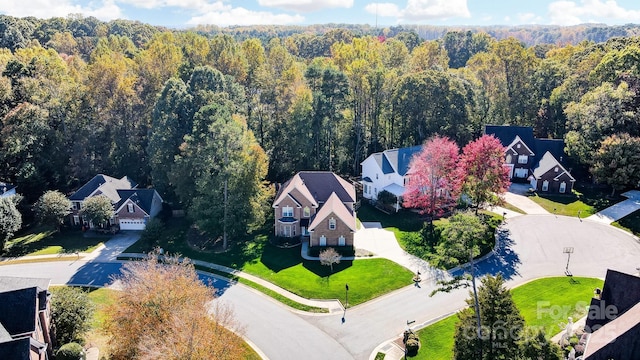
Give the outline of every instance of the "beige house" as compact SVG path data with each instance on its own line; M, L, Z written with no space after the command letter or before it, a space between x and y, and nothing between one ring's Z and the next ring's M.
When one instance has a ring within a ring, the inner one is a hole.
M275 217L274 232L276 236L289 237L295 237L300 236L309 237L309 246L353 246L353 236L356 230L356 220L354 205L356 201L355 186L332 172L318 171L304 171L297 174L279 187L273 205Z

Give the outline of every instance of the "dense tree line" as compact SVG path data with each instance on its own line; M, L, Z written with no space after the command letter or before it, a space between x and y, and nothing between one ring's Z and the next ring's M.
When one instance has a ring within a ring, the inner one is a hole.
M449 31L437 40L423 41L417 33L402 27L371 33L354 26L341 28L317 27L279 37L275 27L255 27L255 36L236 38L232 28L217 32L171 31L131 21L100 22L94 18L75 16L45 20L0 16L0 134L0 179L16 184L31 204L48 189L71 190L98 173L132 177L142 185L155 185L166 199L195 211L207 209L203 202L225 198L222 193L208 199L207 189L227 188L227 196L239 196L260 204L267 194L262 180L283 181L299 170L332 170L345 175L358 175L360 162L369 154L389 148L418 145L435 134L448 137L462 147L481 134L485 123L533 126L537 137L566 138L567 149L578 169L591 170L619 190L638 183L638 170L628 171L625 162L611 162L612 154L637 154L640 98L640 37L611 38L605 42L584 41L571 45L540 44L530 47L515 38L498 39L485 32ZM228 182L246 167L252 172L241 174L259 194L253 198L241 185ZM229 153L220 153L220 142L233 145ZM249 226L262 216L259 212L245 219ZM202 223L203 227L224 228L224 224Z

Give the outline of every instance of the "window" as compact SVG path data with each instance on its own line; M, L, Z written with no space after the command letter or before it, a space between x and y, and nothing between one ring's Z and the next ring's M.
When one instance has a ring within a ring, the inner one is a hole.
M520 178L526 178L528 174L528 169L524 168L516 168L515 171L515 177Z
M74 215L73 218L73 223L74 225L78 225L80 224L80 220L78 215Z
M127 210L129 213L133 213L134 211L134 205L132 203L128 203L127 206Z
M565 193L566 191L566 182L562 181L564 182L560 183L559 190L560 193Z
M335 230L336 228L336 220L334 218L330 218L332 219L329 219L329 229L331 230Z
M506 157L506 163L511 164L513 159L511 154L508 154Z
M519 149L521 148L521 144L519 143L515 146Z
M519 155L518 159L518 163L521 164L526 164L528 161L528 156L526 155Z
M114 217L113 217L109 219L109 225L115 225L116 222Z
M368 185L366 184L364 184L364 193L367 194L368 194Z
M307 217L306 218L310 217L310 209L309 207L305 207L303 210L303 217Z
M284 206L282 209L282 216L285 217L293 217L293 208L289 206Z
M376 181L378 178L378 174L376 172Z
M346 242L344 236L341 235L338 240L338 246L345 246Z
M79 202L72 202L72 209L75 210L80 210L81 208L81 203Z
M282 229L283 230L282 232L283 236L287 237L291 237L291 226L285 225L287 226L283 226Z
M555 171L556 173L559 171L559 167L556 166L554 169L554 173Z
M319 246L326 246L326 238L323 234L319 239Z
M548 191L549 183L548 179L547 181L546 179L543 183L542 187L542 191Z

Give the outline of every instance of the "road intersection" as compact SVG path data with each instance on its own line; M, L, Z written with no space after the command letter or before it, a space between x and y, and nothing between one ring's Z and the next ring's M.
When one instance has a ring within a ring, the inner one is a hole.
M409 286L347 310L346 313L312 314L295 311L250 288L215 277L211 277L220 295L217 301L224 301L234 308L238 321L245 327L244 335L268 359L304 358L309 359L368 359L375 355L375 349L383 349L406 328L408 320L415 321L416 326L458 311L464 306L469 290L461 290L429 296L435 285L435 278L424 280L419 287ZM510 288L534 279L547 276L563 276L568 255L562 252L565 247L575 248L569 267L573 275L603 278L608 268L635 274L640 263L640 243L637 238L623 231L600 222L549 214L511 217L503 226L499 243L493 255L485 258L477 264L480 274L503 274ZM114 255L117 251L108 247L95 256L78 260L8 265L0 266L2 275L17 276L50 277L53 284L102 285L110 283L113 275L119 273L122 263L115 260Z

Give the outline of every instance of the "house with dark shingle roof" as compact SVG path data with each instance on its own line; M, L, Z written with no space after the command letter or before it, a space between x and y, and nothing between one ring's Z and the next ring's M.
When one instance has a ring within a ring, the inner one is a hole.
M542 193L571 193L576 180L564 166L564 141L560 139L544 139L534 138L532 127L497 125L485 125L485 134L492 135L498 139L505 148L505 166L509 167L512 182L525 181L530 183L531 187Z
M309 237L309 246L353 246L353 239L356 228L356 217L354 207L356 201L355 186L332 172L320 171L301 171L279 187L273 205L275 217L274 232L276 236L289 237Z
M361 173L362 177L361 183L363 184L363 197L372 200L377 200L379 192L386 191L394 195L399 198L404 194L410 162L413 156L421 151L422 146L414 146L412 147L386 150L382 152L374 153L369 156L361 163L362 169Z
M8 197L16 194L16 186L12 184L4 182L0 182L0 197Z
M52 342L50 331L51 327L50 318L50 294L48 290L50 279L40 279L9 277L0 277L0 359L8 359L43 360L51 358Z
M98 174L86 183L75 192L69 198L72 203L72 212L70 215L71 224L77 226L88 224L89 228L95 226L81 218L80 211L83 203L85 199L93 196L103 195L110 199L114 207L115 216L110 221L110 225L117 226L122 230L144 230L148 220L156 216L162 209L162 199L155 189L138 189L136 183L126 176L119 179L102 174Z
M590 304L585 326L585 330L588 335L585 346L583 360L633 359L640 359L640 277L608 269L602 291L596 293Z

